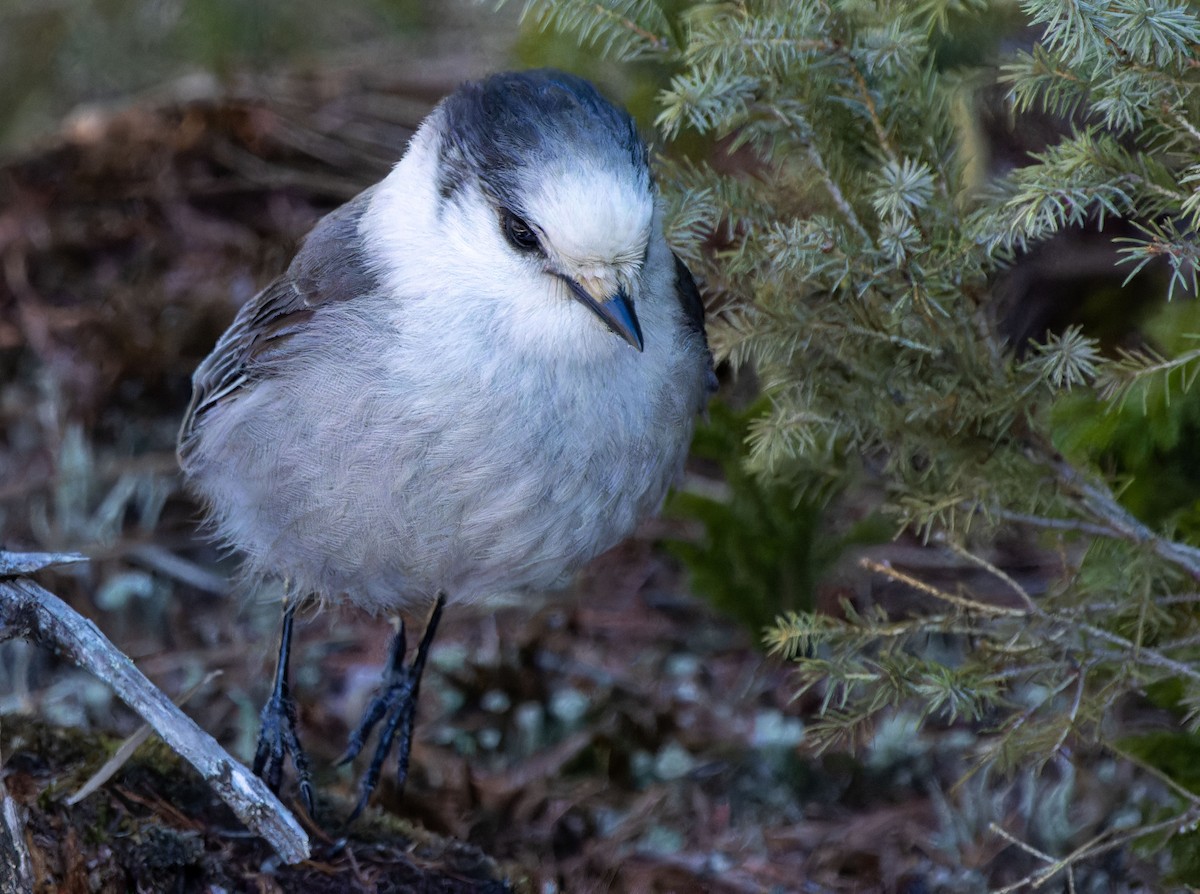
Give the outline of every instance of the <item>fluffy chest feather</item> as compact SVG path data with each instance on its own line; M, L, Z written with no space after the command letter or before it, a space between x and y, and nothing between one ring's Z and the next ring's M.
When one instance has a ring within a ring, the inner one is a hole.
M219 409L208 422L209 463L195 475L216 510L221 533L248 553L252 567L284 573L300 588L335 596L343 593L371 608L396 608L444 590L454 599L470 599L514 589L551 586L599 552L615 544L660 504L683 459L695 405L697 373L668 329L659 329L663 342L640 354L616 341L608 364L577 364L497 350L495 322L479 317L452 339L405 320L406 325L380 326L380 297L324 307L318 324L289 340L255 390Z

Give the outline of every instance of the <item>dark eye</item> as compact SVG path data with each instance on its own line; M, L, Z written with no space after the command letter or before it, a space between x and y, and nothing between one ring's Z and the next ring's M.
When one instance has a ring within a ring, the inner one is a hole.
M507 209L501 209L502 228L507 239L514 247L523 252L532 252L541 249L538 236L526 221Z

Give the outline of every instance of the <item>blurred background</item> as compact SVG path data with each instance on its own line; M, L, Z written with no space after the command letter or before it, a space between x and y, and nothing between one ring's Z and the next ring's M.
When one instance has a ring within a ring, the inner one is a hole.
M386 70L418 79L455 81L481 70L510 51L515 39L514 14L495 14L460 0L357 0L336 4L304 0L246 3L235 0L121 0L26 2L7 0L0 8L0 74L6 87L0 99L0 144L9 149L58 130L64 118L82 106L125 103L132 95L213 92L232 77L279 71L285 67L338 68L349 64Z

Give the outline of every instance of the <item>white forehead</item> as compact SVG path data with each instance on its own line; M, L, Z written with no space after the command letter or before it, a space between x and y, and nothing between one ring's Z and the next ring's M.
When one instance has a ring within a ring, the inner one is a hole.
M578 264L596 264L633 263L641 260L648 238L654 211L654 194L645 177L631 175L629 171L613 171L602 167L583 164L573 168L547 171L526 198L525 209L532 223L540 229L554 254Z

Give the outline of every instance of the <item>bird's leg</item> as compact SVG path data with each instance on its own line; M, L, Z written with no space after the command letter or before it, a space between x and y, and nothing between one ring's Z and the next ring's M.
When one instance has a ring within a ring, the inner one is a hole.
M406 781L419 688L428 653L444 608L445 596L439 593L412 662L405 666L406 631L403 619L390 645L388 662L379 691L372 700L357 728L350 734L348 747L338 763L342 765L354 759L362 750L368 737L376 725L385 720L378 744L360 787L360 797L347 822L353 822L365 808L381 774L383 765L398 734L399 742L397 784L401 794Z
M302 804L311 817L314 813L314 798L307 757L302 749L296 731L296 705L291 697L288 678L295 603L289 600L284 611L279 650L271 695L260 713L261 728L254 759L253 772L265 781L273 792L279 792L285 757L290 754L298 776Z

